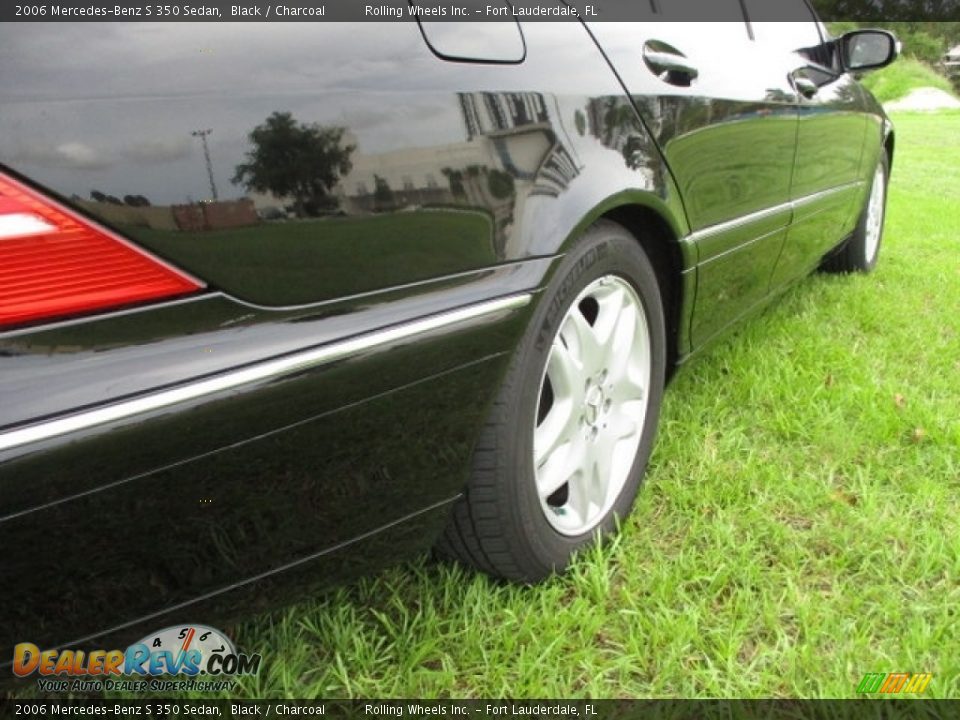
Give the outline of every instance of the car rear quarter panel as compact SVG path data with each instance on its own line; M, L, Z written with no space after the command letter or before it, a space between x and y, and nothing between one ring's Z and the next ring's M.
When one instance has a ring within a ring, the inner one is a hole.
M0 432L194 381L443 311L542 288L566 242L589 221L619 203L655 206L683 234L683 215L663 164L612 73L580 24L526 27L527 61L519 67L443 62L430 53L414 24L331 28L308 23L265 25L30 25L2 31L0 89L0 164L211 283L211 293L203 298L0 333ZM462 488L477 429L533 304L389 344L326 365L78 432L7 449L0 454L0 537L12 592L3 595L0 658L21 639L56 646L116 628L128 639L161 616L230 604L227 589L275 587L264 599L312 568L350 567L362 546L350 543L407 519L418 524L383 560L429 545L446 503ZM342 127L354 149L351 168L330 191L342 216L258 217L284 200L234 186L230 178L250 148L246 135L275 111L289 112L300 122ZM212 199L199 140L189 133L212 128L208 137L218 201ZM103 196L149 198L150 207L95 199ZM375 193L377 177L390 187Z

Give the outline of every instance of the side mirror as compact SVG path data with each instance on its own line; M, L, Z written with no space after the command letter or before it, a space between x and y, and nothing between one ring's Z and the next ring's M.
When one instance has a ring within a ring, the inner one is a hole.
M841 60L846 71L863 71L885 67L894 61L900 53L901 44L892 33L884 30L857 30L844 34L840 39Z

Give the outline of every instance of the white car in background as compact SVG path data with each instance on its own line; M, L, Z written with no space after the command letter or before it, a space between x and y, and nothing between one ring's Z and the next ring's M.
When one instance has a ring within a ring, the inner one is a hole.
M960 44L945 53L942 60L942 65L947 76L953 79L960 78Z

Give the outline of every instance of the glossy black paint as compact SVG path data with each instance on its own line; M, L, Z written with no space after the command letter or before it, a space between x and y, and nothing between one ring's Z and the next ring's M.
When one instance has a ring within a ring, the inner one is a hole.
M2 128L7 137L4 161L42 185L74 200L81 208L242 301L268 307L303 305L455 274L517 260L554 255L586 213L616 193L629 193L674 219L678 236L685 231L678 197L665 177L665 168L638 120L628 112L608 117L605 105L622 101L622 88L579 24L525 27L527 54L523 66L442 62L427 48L415 22L400 24L357 24L347 33L330 26L311 24L101 26L97 51L77 53L67 69L54 60L77 43L73 28L37 26L3 44L5 73L0 90L8 105ZM297 122L344 128L353 166L334 189L337 216L259 221L248 210L250 202L268 218L289 201L245 190L230 181L249 148L247 135L274 112L289 112ZM186 204L212 197L199 145L189 132L206 126L220 204ZM109 196L143 195L152 202L148 209L89 200L92 187ZM100 77L95 98L81 88L94 73ZM102 77L107 58L126 58L122 66ZM476 30L460 28L465 43ZM225 208L228 197L242 204ZM350 273L340 268L349 257Z
M781 249L790 212L724 228L722 224L789 201L796 143L798 109L788 79L788 57L770 58L763 48L749 40L745 23L688 24L655 22L641 23L593 23L591 28L614 64L662 150L679 187L692 231L717 230L693 238L698 260L697 298L691 321L691 344L701 345L767 296L769 279ZM690 85L662 79L644 61L644 47L652 44L668 46L683 54L700 74Z
M0 541L9 588L0 601L0 665L16 641L58 646L100 634L119 645L167 622L235 617L282 600L287 590L315 589L380 565L429 546L465 479L476 431L537 299L569 241L604 215L628 225L655 260L672 317L673 358L683 360L786 284L811 270L851 229L889 124L876 102L846 74L826 74L815 98L801 98L789 77L805 60L751 41L744 22L697 28L653 21L634 26L524 23L522 62L460 63L439 58L416 23L335 27L318 24L30 25L0 29L0 164L211 284L203 297L0 333L0 431L135 397L521 291L533 293L532 304L375 348L337 362L0 453ZM297 122L343 128L353 164L317 208L244 188L230 180L250 149L247 135L274 112L289 112ZM643 48L681 50L700 71L695 81L657 77ZM443 42L477 48L476 27L448 24ZM216 203L193 130L209 133ZM127 195L149 198L149 208L111 202Z
M92 406L107 400L118 400L197 378L211 376L262 361L431 314L535 287L549 270L549 259L502 265L422 285L296 309L273 311L248 307L220 294L95 319L6 334L0 341L4 371L0 377L0 394L9 401L3 409L0 429L58 415L66 408L76 409ZM448 360L470 359L453 352ZM0 452L0 461L19 451Z
M311 559L395 521L450 501L459 493L484 404L463 405L463 399L498 381L506 356L488 353L485 334L466 327L460 336L433 342L434 347L387 351L352 368L350 363L217 401L165 418L149 418L74 444L7 463L4 477L15 477L51 502L5 519L0 528L0 545L11 550L4 560L6 572L17 579L17 592L4 594L5 637L53 646L178 605L187 607L201 595L216 595L236 583L248 583L291 562L307 565ZM397 386L400 366L413 367L461 342L478 358L470 365ZM150 466L166 455L171 439L195 457L130 476L131 468ZM320 397L330 409L291 423L290 408ZM92 475L96 487L61 487L64 470ZM394 388L371 397L363 379L373 377ZM227 437L234 441L216 450L200 451ZM101 618L102 626L85 625L81 618ZM429 543L429 536L417 538L416 547Z

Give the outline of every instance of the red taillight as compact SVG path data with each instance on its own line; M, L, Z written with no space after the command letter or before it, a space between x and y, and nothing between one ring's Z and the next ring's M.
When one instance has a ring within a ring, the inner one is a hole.
M199 290L203 284L173 268L110 231L93 223L52 200L5 175L0 174L0 327L52 319L140 302L168 298Z

